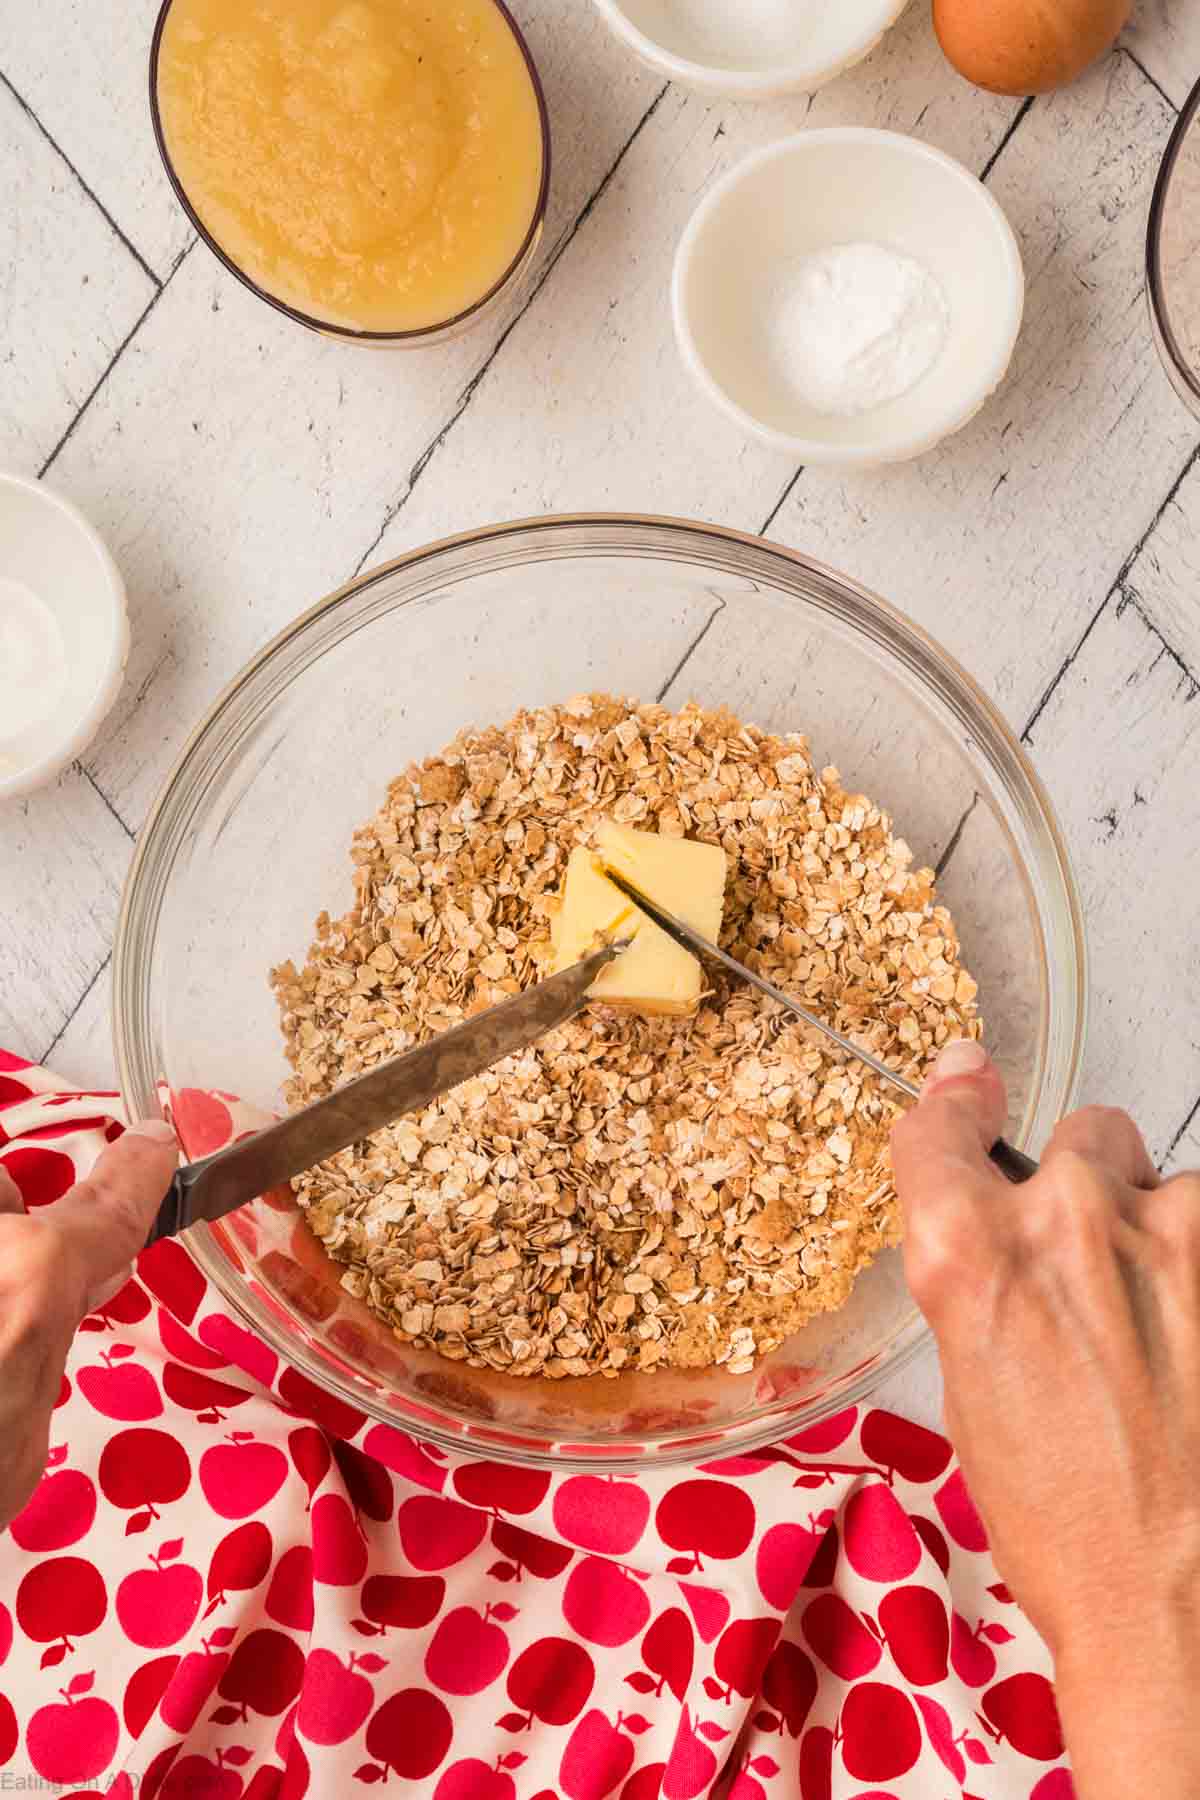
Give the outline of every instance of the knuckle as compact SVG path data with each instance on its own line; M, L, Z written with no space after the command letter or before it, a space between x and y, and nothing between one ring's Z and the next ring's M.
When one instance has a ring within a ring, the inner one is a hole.
M1056 1163L1055 1197L1059 1213L1064 1219L1080 1223L1090 1223L1109 1200L1103 1184L1098 1178L1094 1162L1084 1153L1072 1148L1064 1151Z
M940 1311L961 1285L964 1271L975 1255L977 1241L961 1218L949 1213L941 1213L931 1218L927 1218L909 1232L904 1247L906 1277L914 1297L925 1312Z
M1091 1103L1080 1109L1078 1116L1101 1133L1111 1129L1126 1130L1133 1124L1131 1118L1124 1110L1107 1104Z
M1038 1203L1027 1207L1022 1216L1024 1236L1035 1248L1046 1249L1056 1246L1077 1254L1091 1247L1107 1232L1112 1210L1111 1198L1091 1159L1077 1149L1067 1148L1059 1151L1049 1169L1050 1179Z
M1200 1175L1174 1177L1150 1196L1143 1210L1144 1222L1151 1235L1168 1250L1190 1257L1200 1256Z
M1058 1123L1052 1135L1051 1142L1056 1151L1093 1149L1104 1142L1119 1138L1123 1140L1135 1129L1129 1116L1119 1109L1099 1104L1090 1104L1077 1110Z

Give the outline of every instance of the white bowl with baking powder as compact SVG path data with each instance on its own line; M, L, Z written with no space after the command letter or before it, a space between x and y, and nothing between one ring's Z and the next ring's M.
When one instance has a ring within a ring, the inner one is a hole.
M804 463L867 465L905 460L928 450L969 421L999 385L1007 370L1021 325L1025 282L1016 237L997 201L972 173L945 153L903 135L866 128L848 127L808 131L774 144L744 160L710 190L690 220L677 251L671 288L676 338L686 367L709 398L754 437ZM875 245L920 265L940 292L946 312L939 353L907 391L852 416L818 409L796 377L807 341L781 339L781 294L816 254L863 243Z
M87 747L117 697L129 649L126 595L121 575L101 538L73 505L37 481L0 472L0 802L26 794L52 780Z
M790 92L812 92L865 57L905 9L906 0L731 0L592 0L616 36L658 73L705 93L742 99L760 98Z

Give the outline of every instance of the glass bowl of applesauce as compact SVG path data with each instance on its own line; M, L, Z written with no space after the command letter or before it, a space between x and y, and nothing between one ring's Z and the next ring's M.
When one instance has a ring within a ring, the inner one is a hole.
M263 0L251 8L230 0L162 0L150 49L150 106L156 140L174 190L200 236L234 275L278 311L327 337L376 346L415 347L443 342L486 316L528 271L541 234L550 180L550 131L544 93L525 38L502 0Z
M565 516L491 527L425 547L364 575L312 607L258 654L216 701L187 744L143 828L124 897L114 960L115 1037L121 1087L131 1117L170 1109L189 1158L282 1110L287 1067L270 969L305 956L321 911L337 916L353 903L351 841L404 769L442 750L461 728L502 724L519 711L601 691L682 709L690 699L771 731L807 733L818 765L836 763L846 792L864 792L891 813L918 866L934 867L978 987L986 1040L1008 1080L1011 1142L1036 1147L1071 1103L1084 1027L1085 961L1079 902L1053 810L1015 737L977 686L943 650L882 599L804 556L715 526L643 517ZM631 1468L763 1444L861 1399L928 1341L893 1248L865 1269L841 1309L818 1316L747 1371L669 1369L531 1380L449 1359L401 1340L341 1284L341 1276L286 1189L180 1239L233 1313L321 1388L372 1417L449 1448L561 1467ZM481 822L465 838L486 860L487 828Z

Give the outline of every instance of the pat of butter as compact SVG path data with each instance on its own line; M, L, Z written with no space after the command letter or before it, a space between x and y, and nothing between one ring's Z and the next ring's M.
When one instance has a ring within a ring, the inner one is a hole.
M566 968L590 952L598 935L619 930L621 935L634 934L631 946L602 971L590 991L596 999L653 1016L688 1016L697 1010L703 983L699 959L676 944L605 877L605 864L715 943L719 936L725 887L725 855L719 846L637 831L607 822L598 831L596 851L578 848L570 856L561 906L551 927L556 969Z

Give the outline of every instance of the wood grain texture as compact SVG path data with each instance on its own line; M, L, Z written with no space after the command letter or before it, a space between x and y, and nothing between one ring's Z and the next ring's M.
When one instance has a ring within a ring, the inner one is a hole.
M1195 900L1200 791L1194 775L1200 755L1200 691L1132 602L1109 606L1044 709L1032 735L1032 752L1062 820L1081 889L1091 960L1091 1015L1080 1099L1126 1107L1138 1118L1156 1158L1164 1154L1200 1093L1200 967L1196 955Z
M103 1091L115 1087L111 1015L111 962L106 960L65 1024L53 1040L41 1048L38 1059L63 1074L63 1078L87 1090Z
M158 0L38 0L36 15L16 5L0 7L0 68L17 88L118 225L161 279L193 234L164 174L150 128L147 94L148 52Z
M154 284L122 244L82 186L10 89L0 80L0 466L37 475L154 293Z
M1158 520L1126 578L1127 589L1195 677L1200 678L1200 459L1192 463Z
M1164 1175L1171 1175L1184 1172L1200 1172L1200 1097L1198 1097L1196 1109L1190 1117L1190 1123L1180 1132L1162 1165Z
M130 587L134 642L125 692L87 764L128 823L136 828L179 746L200 713L249 655L307 605L348 578L378 537L397 492L429 453L529 298L530 286L516 293L494 321L438 350L394 352L348 349L303 331L256 300L200 246L188 255L55 465L56 479L105 532ZM545 37L545 76L565 145L534 283L547 268L659 91L586 14L566 49L545 8L530 19L531 37ZM585 69L594 85L586 102L582 90ZM473 517L464 496L460 524Z
M1132 18L1120 41L1159 84L1177 107L1183 104L1192 84L1200 75L1200 12L1191 0L1136 0Z
M1027 278L1026 314L1008 379L974 422L929 455L898 468L849 475L806 469L772 528L772 535L845 569L903 608L963 661L1019 729L1106 593L1196 444L1200 431L1174 399L1152 347L1142 294L1141 247L1154 172L1173 115L1130 60L1117 54L1064 94L1035 102L998 160L988 182L1018 232Z
M50 788L0 810L0 1044L32 1058L40 1058L71 1015L110 948L121 888L131 849L129 838L85 776L73 770Z
M668 295L674 248L689 216L709 185L754 149L802 126L873 123L936 141L981 170L1016 115L1017 103L973 94L963 83L950 83L927 17L914 7L875 56L809 101L795 98L739 108L673 88L665 94L553 274L414 488L398 491L391 520L373 555L383 558L464 524L543 511L603 508L671 512L759 530L795 471L788 459L746 438L700 395L680 363L672 335Z

